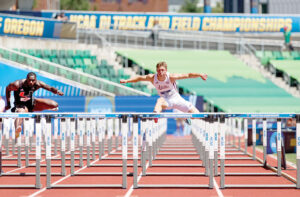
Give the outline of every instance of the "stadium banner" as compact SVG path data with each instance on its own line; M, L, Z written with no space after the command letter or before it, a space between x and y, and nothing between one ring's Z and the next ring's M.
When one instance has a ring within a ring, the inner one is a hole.
M76 39L76 27L77 29L76 23L70 22L66 22L55 20L35 17L31 17L15 15L0 14L0 35L3 36L31 37L46 38L52 38L59 39L57 38L68 39Z
M168 30L193 31L227 32L255 33L272 32L283 32L283 27L287 26L292 32L300 32L300 15L262 15L254 14L250 15L234 14L229 15L227 14L164 14L142 13L131 13L109 12L96 12L88 11L84 12L80 11L63 11L71 22L76 22L79 29L95 29L104 30L108 29L121 30L152 30L155 21L158 21L161 29ZM60 11L42 11L42 17L52 18Z

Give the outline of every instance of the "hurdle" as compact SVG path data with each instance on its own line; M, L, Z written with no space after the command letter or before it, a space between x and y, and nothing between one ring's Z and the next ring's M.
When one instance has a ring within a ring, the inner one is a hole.
M122 136L122 172L118 173L119 172L74 172L74 157L75 131L75 118L80 118L78 127L80 131L79 143L80 149L82 155L83 139L83 120L86 119L86 123L85 127L86 131L87 159L87 167L94 167L93 161L91 164L89 160L94 158L90 158L90 153L91 137L92 139L92 144L95 143L96 125L99 126L97 131L101 132L98 133L99 141L99 149L103 147L104 143L103 142L105 132L102 128L101 123L103 119L99 119L97 124L96 123L97 114L96 116L91 115L86 117L82 117L78 114L76 117L71 119L71 136L70 140L71 156L71 167L70 171L71 176L108 176L116 176L122 175L122 184L51 184L51 172L50 163L47 169L48 178L47 181L47 188L109 188L127 188L127 144L128 122L128 115L122 115L122 122L121 126ZM101 116L101 118L113 118L111 117L119 118L119 115L109 115L107 116ZM64 117L62 118L62 125L64 125ZM62 134L64 134L64 126L62 128ZM111 140L110 136L108 136L108 140ZM47 148L51 150L51 147L47 146ZM109 152L112 147L111 147L108 148ZM62 147L64 147L64 143L62 143ZM102 154L101 150L98 154ZM110 146L110 141L107 146ZM48 155L49 157L52 155Z
M41 131L40 120L40 116L36 116L36 145L36 159L35 157L36 163L36 171L34 174L36 178L35 179L35 184L25 184L21 185L19 184L11 185L7 184L1 185L0 186L1 189L14 188L34 188L38 189L42 187L40 176L41 175L40 171L41 153ZM21 145L21 138L19 138L17 144L18 142L18 163L17 167L20 167L19 163L20 161L21 153L20 155ZM1 118L8 118L6 117L13 118L20 118L20 116L16 114L11 115L7 114L0 114ZM4 176L14 175L16 174L20 175L22 173L13 173L15 174L9 173L1 173L1 177ZM28 114L26 115L23 114L21 117L24 118L29 117L33 117L33 116ZM1 138L0 143L1 141L0 146L2 146L2 134L0 137ZM10 149L9 148L7 145L6 150ZM2 128L1 131L2 133Z
M165 139L165 130L160 129L159 131L155 129L160 127L159 123L161 118L174 118L174 115L158 114L153 114L151 115L139 116L139 118L142 118L142 122L141 129L145 128L146 135L145 134L142 136L146 136L147 142L146 151L144 151L145 147L143 143L141 144L142 148L141 147L142 165L143 167L142 172L142 176L205 176L205 173L194 172L192 173L176 173L178 172L170 173L154 173L146 172L145 168L145 158L148 158L149 162L149 167L154 167L150 165L150 162L153 157L153 152L156 152L156 150L152 152L153 138L156 142L158 148L161 143L160 139ZM138 184L137 179L137 173L138 169L137 165L138 153L137 155L138 147L136 140L133 141L134 145L134 187L135 189L140 188L213 188L213 162L214 158L213 135L210 135L209 139L209 148L208 163L207 167L210 167L208 178L208 184ZM137 133L138 123L137 118L134 118L133 135L133 139L137 138ZM213 126L210 121L207 125L207 134L212 133L208 131L213 131ZM158 124L157 128L153 122L153 118L159 118ZM180 114L180 117L191 117L191 114L187 115ZM195 117L199 118L205 118L201 115ZM154 131L156 137L153 137L153 129ZM155 160L159 160L159 157L155 157ZM191 158L200 160L198 156L197 158ZM187 160L192 159L187 157ZM169 159L174 159L173 157ZM143 133L143 130L140 132ZM169 147L173 147L173 145ZM185 165L181 165L185 167Z
M233 115L228 115L228 117L235 117L252 118L252 125L253 123L252 130L253 134L252 138L253 144L253 154L248 154L253 160L257 160L261 163L266 163L266 142L267 144L266 133L267 128L266 125L266 118L277 118L277 169L273 168L268 165L264 165L268 168L274 172L270 173L225 173L225 143L226 145L225 138L225 132L226 128L225 123L225 116L220 117L221 126L220 135L221 135L220 142L221 140L220 147L220 157L221 161L220 162L221 168L220 177L221 175L220 184L220 188L224 189L225 188L298 188L299 180L299 168L297 168L297 180L292 180L289 175L285 174L283 177L296 184L275 185L277 184L265 184L261 185L257 184L225 184L225 176L269 176L267 175L276 176L282 176L281 169L281 143L282 139L281 128L282 127L281 122L281 118L289 118L294 115L286 114L242 114L238 115L237 114ZM263 160L258 159L255 154L256 132L256 118L263 118L263 145L264 149ZM298 134L298 127L297 132Z

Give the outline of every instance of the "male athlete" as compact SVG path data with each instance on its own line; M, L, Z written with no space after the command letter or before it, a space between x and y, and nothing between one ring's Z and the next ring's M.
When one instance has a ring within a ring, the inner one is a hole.
M49 110L58 111L58 103L50 99L41 99L33 97L33 93L40 88L42 88L52 92L53 93L58 95L63 96L63 92L62 92L55 88L48 85L41 81L37 80L36 74L30 71L27 75L26 79L17 80L9 84L6 88L6 105L5 110L9 110L11 108L10 99L10 92L14 90L14 106L11 110L12 112L23 113L38 111ZM18 138L20 133L22 129L21 124L22 126L22 119L15 119L15 135L16 139Z
M159 62L156 66L157 74L150 74L142 76L137 76L127 80L120 80L120 83L129 83L143 81L148 81L152 83L155 87L157 91L160 96L157 101L154 110L155 113L159 113L163 110L168 109L177 109L185 113L199 113L198 109L189 102L182 98L179 94L177 90L176 84L176 80L191 78L196 78L200 77L204 80L208 79L206 74L193 73L183 74L170 74L167 70L167 66L166 62Z

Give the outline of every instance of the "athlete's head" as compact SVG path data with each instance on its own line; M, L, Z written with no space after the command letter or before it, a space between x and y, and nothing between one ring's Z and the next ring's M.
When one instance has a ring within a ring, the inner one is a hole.
M34 72L30 72L27 74L26 80L27 84L31 87L34 86L37 80L36 78L36 74Z
M156 66L156 69L158 76L162 76L166 75L167 71L167 63L163 61L164 62L158 62Z

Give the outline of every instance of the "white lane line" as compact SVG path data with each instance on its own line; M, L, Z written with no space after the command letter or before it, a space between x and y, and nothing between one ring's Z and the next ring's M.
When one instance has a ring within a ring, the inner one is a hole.
M286 160L286 163L293 168L297 168L296 164L295 164L291 162ZM277 160L277 156L270 154L266 155L268 156L276 160ZM261 153L264 153L262 152L264 151L259 148L256 149L256 150Z
M125 197L130 197L133 191L134 191L133 188L133 184L124 196ZM138 177L137 180L138 183L139 181L140 180L142 176L142 172L141 172ZM146 165L146 171L149 166L149 161Z
M47 188L45 187L36 192L28 196L28 197L32 197L36 196L41 193L45 191L46 191ZM54 185L70 177L72 175L70 174L58 180L51 185ZM84 169L88 167L87 166L86 164L85 166L81 168L74 172L75 173L79 172ZM98 161L100 161L96 159L96 160L91 163L91 165L97 162ZM108 156L108 154L106 154L103 156L104 158ZM116 152L116 150L115 150L110 153L112 153Z
M219 186L216 181L214 177L213 179L214 183L214 186L216 190L219 197L224 197L223 193L222 192L219 187Z

